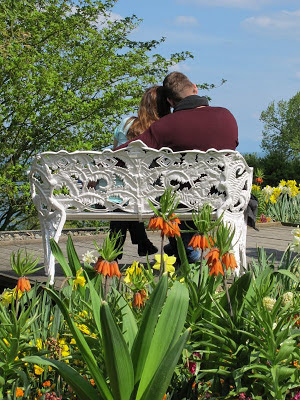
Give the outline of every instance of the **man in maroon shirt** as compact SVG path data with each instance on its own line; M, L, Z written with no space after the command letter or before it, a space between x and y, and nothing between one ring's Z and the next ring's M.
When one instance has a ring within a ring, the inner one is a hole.
M179 72L171 72L164 80L163 85L167 98L173 109L173 113L165 116L151 125L145 132L133 140L141 140L149 147L157 149L164 147L170 147L173 151L190 150L195 149L205 151L210 148L214 148L218 150L225 149L229 149L234 150L238 144L238 129L236 121L233 115L226 108L220 107L212 107L208 105L207 98L197 96L198 91L197 86L190 81L185 75ZM128 142L117 148L127 147Z
M151 125L147 130L133 140L141 140L149 147L157 149L164 147L170 148L174 151L191 150L195 149L205 151L211 148L219 150L226 149L235 150L238 144L238 130L237 123L233 115L226 108L209 106L207 98L197 96L198 88L183 74L179 72L171 72L164 80L163 85L167 99L173 109L173 113L165 116ZM187 246L193 234L186 233L182 233L182 239L185 246L189 262L194 262L198 260L201 253ZM165 247L165 252L169 255L177 255L176 240L170 237L170 244ZM118 147L118 149L126 147L132 140ZM185 223L181 223L181 229L188 229ZM192 221L187 221L188 225L192 225Z

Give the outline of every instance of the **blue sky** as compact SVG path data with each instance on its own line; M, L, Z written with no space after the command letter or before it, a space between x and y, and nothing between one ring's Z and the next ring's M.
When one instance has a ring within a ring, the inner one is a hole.
M112 11L123 17L133 14L144 20L131 37L140 40L151 40L166 36L166 41L157 49L160 54L167 56L174 52L189 51L193 53L194 58L178 65L175 69L185 73L195 83L205 82L219 84L223 78L228 82L207 93L212 99L210 105L227 107L238 121L240 145L237 149L241 152L261 152L260 146L263 124L259 120L260 112L265 110L271 101L288 100L300 90L300 0L151 0L119 0Z

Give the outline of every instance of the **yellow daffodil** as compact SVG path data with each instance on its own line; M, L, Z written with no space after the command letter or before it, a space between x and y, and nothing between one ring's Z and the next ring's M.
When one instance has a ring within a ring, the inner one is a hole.
M139 266L139 262L135 261L133 261L133 263L126 271L126 275L124 279L124 282L128 284L132 282L132 278L134 275L139 276L137 275L142 275L142 270Z
M166 254L163 255L163 260L165 267L166 271L170 273L170 277L171 276L175 273L175 269L174 264L176 261L176 257L173 256L169 256ZM161 264L161 255L159 254L154 255L156 262L153 267L153 269L155 269L160 270Z
M76 277L74 281L73 282L73 289L77 290L78 285L82 286L80 287L84 287L86 280L82 274L82 268L80 268L76 273Z
M76 324L76 325L81 332L87 335L90 335L90 331L86 325L84 324Z
M45 370L41 367L35 364L34 365L34 373L37 375L41 375L44 371Z
M286 185L287 182L285 180L281 180L279 184L281 187L287 186Z

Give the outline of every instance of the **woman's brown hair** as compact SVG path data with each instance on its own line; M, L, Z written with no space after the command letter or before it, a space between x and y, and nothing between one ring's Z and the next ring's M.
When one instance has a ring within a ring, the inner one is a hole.
M165 115L170 114L170 106L167 100L162 86L154 85L145 91L140 103L138 111L138 116L130 118L127 123L128 123L134 119L134 120L127 133L127 138L130 140L138 136L146 130L151 124L159 119Z

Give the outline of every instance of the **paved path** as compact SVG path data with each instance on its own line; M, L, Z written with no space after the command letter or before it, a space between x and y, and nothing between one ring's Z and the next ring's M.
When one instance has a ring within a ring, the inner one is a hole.
M257 247L264 247L268 255L272 253L276 254L277 259L280 259L292 238L291 232L293 228L289 226L284 226L278 223L269 225L259 224L259 232L249 227L247 237L247 261L250 262L252 258L257 258ZM25 249L36 257L40 257L40 265L43 265L43 248L41 239L31 239L27 240L10 240L0 241L0 287L4 285L15 285L15 274L10 268L10 257L12 252L21 249ZM73 240L75 247L80 259L87 250L96 250L93 243L95 240L99 246L105 237L104 232L96 235L80 236L73 236ZM127 238L124 248L124 254L120 264L121 268L126 265L131 265L134 260L138 260L142 262L146 263L146 257L139 257L137 253L137 246L131 244L130 238ZM160 235L156 232L148 232L149 239L160 249ZM42 269L31 278L41 281L47 280ZM65 255L66 254L66 236L62 236L60 240L60 245ZM57 281L63 281L63 275L58 265L56 271ZM154 262L154 256L150 256L150 262Z

